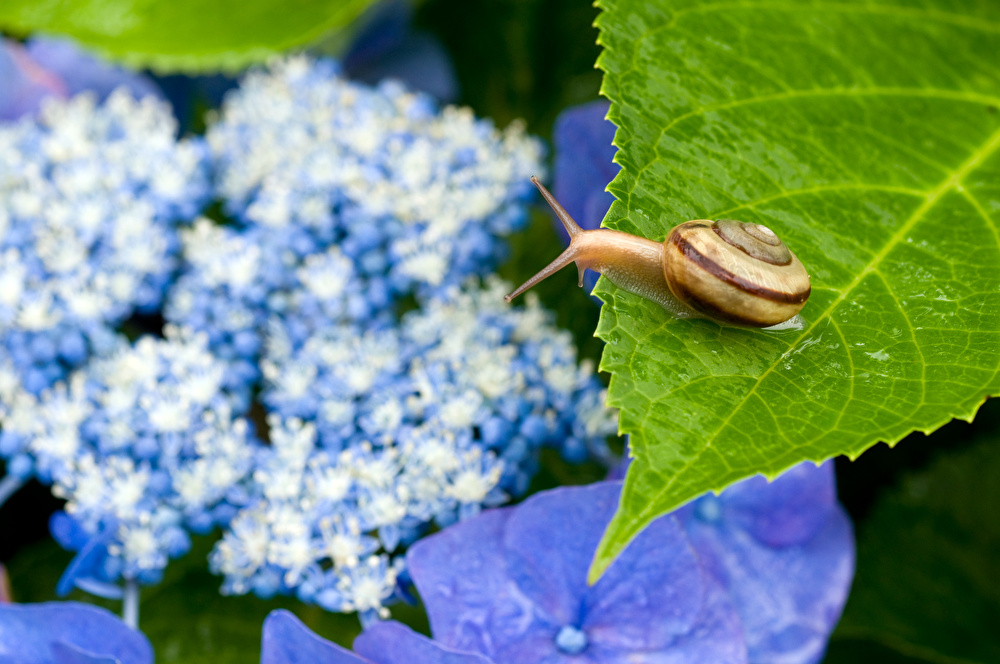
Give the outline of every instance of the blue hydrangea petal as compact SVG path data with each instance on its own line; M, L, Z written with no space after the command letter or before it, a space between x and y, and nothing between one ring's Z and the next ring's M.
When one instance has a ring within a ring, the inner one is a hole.
M14 120L27 113L34 112L46 97L65 97L67 93L65 82L36 63L22 46L16 42L0 37L0 121Z
M473 519L455 524L414 544L406 554L407 567L426 608L434 638L447 646L460 650L492 655L499 644L535 637L544 639L547 632L535 624L533 606L506 577L506 557L501 545L504 529L513 507L485 512ZM549 631L554 635L554 625Z
M793 467L771 482L760 476L749 478L726 489L718 498L725 520L745 530L765 545L775 547L788 546L808 540L824 525L837 504L833 461L829 461L818 467L810 462L803 462ZM697 502L685 509L698 510ZM713 499L707 496L699 500Z
M588 588L585 577L595 548L617 505L621 483L602 483L586 487L565 487L534 495L517 507L493 511L451 527L414 545L406 557L410 573L428 610L435 638L452 647L480 652L499 663L568 662L616 662L645 656L657 661L687 652L669 661L701 663L739 663L747 661L740 619L722 588L700 564L674 518L660 519L644 532L596 586ZM580 632L587 642L573 641L573 655L559 639L568 627Z
M367 660L338 645L318 636L307 627L290 611L280 609L271 612L264 621L260 664L366 664Z
M615 197L605 189L618 172L619 166L612 161L618 149L612 145L616 127L605 118L610 104L604 99L566 109L557 117L553 134L554 157L553 194L582 228L589 229L599 228ZM598 274L591 269L584 274L584 287L589 293L596 283ZM568 245L569 237L562 224L553 217L553 223L564 243Z
M376 622L356 638L353 647L356 652L376 664L491 664L490 660L476 653L456 651L432 640L395 621Z
M99 577L105 561L108 556L108 544L113 540L114 529L106 526L90 537L78 547L76 545L80 543L76 536L71 540L66 539L67 548L78 551L61 576L56 587L56 592L58 596L62 597L70 593L77 584L78 579ZM63 540L59 536L54 536L59 543L63 545ZM81 532L85 532L77 523L76 528ZM50 528L55 521L55 517L50 522Z
M705 496L676 512L701 558L719 581L727 588L743 621L752 662L775 662L779 664L808 664L819 661L846 600L853 575L855 550L851 523L836 499L832 461L819 467L807 462L794 467L769 484L762 476L745 480L716 496Z
M400 80L409 88L427 93L444 103L452 102L457 98L459 89L458 82L451 59L444 45L430 33L416 31L405 35L401 41L375 59L352 66L345 63L346 73L351 77L371 84L387 78Z
M53 657L53 664L119 664L118 660L113 657L91 653L72 645L61 642L55 642L52 647Z
M584 487L561 487L529 498L514 511L504 532L503 545L507 552L506 567L511 578L532 602L550 616L554 624L579 626L586 608L587 584L587 570L605 528L617 507L621 484L604 482Z
M57 653L56 642L96 658L107 657L122 664L153 664L153 650L145 636L127 626L117 617L105 609L75 602L53 602L40 604L0 604L0 661L13 661L19 664L50 664L61 661L69 663L69 648L63 648ZM77 658L75 662L88 661Z
M751 663L810 664L821 660L830 634L838 621L849 591L854 572L855 550L851 522L841 507L835 507L828 515L821 529L805 542L772 549L739 528L691 519L685 525L694 546L713 573L727 589L742 619Z
M619 166L612 161L618 149L612 143L616 129L615 125L605 118L610 104L604 99L568 108L561 112L555 123L553 138L554 150L553 192L555 196L582 228L590 229L598 228L614 199L605 189L619 171ZM560 224L556 224L567 243L568 237Z
M71 96L87 90L92 91L102 100L118 87L124 86L137 98L148 96L163 98L162 93L152 80L144 76L110 64L87 52L70 40L50 37L35 37L26 42L26 49L32 59L64 81Z

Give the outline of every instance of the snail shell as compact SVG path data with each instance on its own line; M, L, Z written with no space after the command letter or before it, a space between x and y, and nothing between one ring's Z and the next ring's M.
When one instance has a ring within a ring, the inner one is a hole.
M571 238L571 244L556 260L506 297L507 302L573 261L578 266L581 287L585 269L597 270L618 286L654 301L678 316L691 316L694 312L719 321L742 326L768 327L787 321L800 311L809 297L811 288L808 274L800 261L767 226L731 220L696 220L683 223L674 228L662 243L610 229L582 230L540 182L533 176L532 181L559 217Z

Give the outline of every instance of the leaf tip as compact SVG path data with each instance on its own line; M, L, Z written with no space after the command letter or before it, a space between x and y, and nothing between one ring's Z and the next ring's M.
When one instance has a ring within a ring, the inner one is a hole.
M600 546L592 561L587 574L587 583L588 587L594 586L600 579L614 560L615 556L608 556L604 554Z

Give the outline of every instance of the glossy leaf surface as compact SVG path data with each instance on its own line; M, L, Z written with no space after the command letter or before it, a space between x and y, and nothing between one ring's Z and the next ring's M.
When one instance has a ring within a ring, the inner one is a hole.
M0 4L0 28L17 33L41 33L67 35L100 53L134 66L148 67L162 71L232 70L262 60L280 51L309 43L331 30L345 25L357 16L373 0L294 0L290 2L274 2L270 0L216 0L208 3L198 0L3 0Z
M693 218L733 218L766 224L782 237L810 271L813 289L800 328L778 332L725 327L707 320L672 318L658 306L600 280L596 291L605 301L597 334L607 342L601 367L612 374L609 403L621 409L621 430L631 435L632 462L618 512L605 535L590 573L592 582L648 522L693 498L759 472L772 477L799 461L858 455L879 440L893 444L911 431L932 431L953 417L971 418L985 397L1000 392L1000 189L1000 5L972 0L905 2L728 2L600 0L601 66L622 170L609 188L616 198L604 225L661 241L675 224Z

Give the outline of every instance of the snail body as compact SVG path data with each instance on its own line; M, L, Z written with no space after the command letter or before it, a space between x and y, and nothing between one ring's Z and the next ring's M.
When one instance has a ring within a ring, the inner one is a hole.
M685 222L673 228L662 243L611 229L583 230L536 178L532 180L570 234L571 245L550 264L505 298L507 302L572 262L576 262L581 287L585 270L592 269L604 275L617 286L658 303L673 314L682 316L701 315L721 322L750 327L768 327L788 321L801 310L810 294L810 280L804 266L770 229L761 225L731 220L695 220Z

